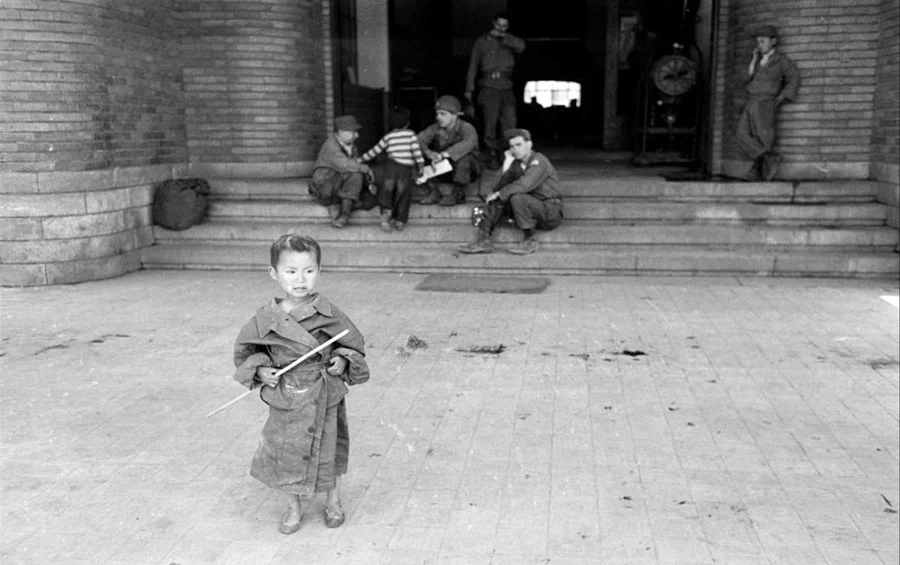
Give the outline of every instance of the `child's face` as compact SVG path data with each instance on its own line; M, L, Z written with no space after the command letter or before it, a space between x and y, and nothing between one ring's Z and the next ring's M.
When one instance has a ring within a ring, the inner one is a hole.
M287 297L294 300L303 300L315 291L319 274L319 267L315 255L311 253L286 250L281 253L276 267L270 267L270 275L284 292Z
M336 135L339 141L344 144L348 145L352 143L357 139L359 135L357 131L353 130L337 130Z

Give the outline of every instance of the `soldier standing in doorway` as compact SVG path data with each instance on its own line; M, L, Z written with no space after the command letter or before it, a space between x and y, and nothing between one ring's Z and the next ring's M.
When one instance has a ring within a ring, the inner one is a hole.
M491 156L491 169L499 168L502 156L506 148L501 136L503 131L516 127L516 101L512 79L516 55L525 51L525 41L509 33L509 17L504 11L495 15L492 21L492 29L477 39L471 53L466 80L465 97L471 102L476 85L476 78L480 75L478 83L478 93L475 101L482 111L484 142Z

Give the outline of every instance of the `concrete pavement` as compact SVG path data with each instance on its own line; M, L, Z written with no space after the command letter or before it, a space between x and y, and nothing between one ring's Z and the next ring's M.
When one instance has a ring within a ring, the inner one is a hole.
M899 561L898 537L900 428L898 424L898 308L880 297L898 295L898 282L714 278L553 278L549 289L538 295L434 293L413 290L424 276L323 273L321 289L355 321L368 339L372 380L350 392L351 460L343 494L349 520L338 530L324 528L321 498L306 512L301 530L290 537L276 532L286 502L247 475L265 412L255 395L208 419L203 415L243 391L231 379L231 345L239 326L276 290L265 272L143 271L115 279L69 286L0 290L2 345L0 389L0 561L5 565L284 565L297 563L359 565L652 565L890 565ZM504 344L501 354L471 353L467 349ZM409 348L411 336L428 346Z

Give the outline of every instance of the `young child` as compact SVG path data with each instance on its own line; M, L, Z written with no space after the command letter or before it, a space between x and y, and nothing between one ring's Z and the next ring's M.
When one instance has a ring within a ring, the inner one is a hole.
M347 417L344 397L348 391L347 385L363 384L370 376L364 354L364 338L345 314L316 291L321 261L320 245L311 238L289 233L281 237L271 245L269 274L285 294L258 309L254 317L242 327L234 345L235 380L248 387L261 383L260 398L269 405L269 415L263 429L260 443L251 465L250 474L268 486L288 494L289 505L278 529L282 534L291 534L299 530L302 511L301 504L318 492L326 492L325 524L330 528L342 526L345 517L340 498L340 477L347 471L349 442ZM278 378L275 372L345 329L351 330L342 339Z
M381 212L381 228L388 232L394 229L402 231L408 221L409 210L411 202L413 178L424 165L424 158L416 134L409 129L410 111L404 108L394 108L391 113L391 130L376 145L360 157L360 162L365 163L373 159L383 151L386 151L388 158L384 173L383 185L378 195Z

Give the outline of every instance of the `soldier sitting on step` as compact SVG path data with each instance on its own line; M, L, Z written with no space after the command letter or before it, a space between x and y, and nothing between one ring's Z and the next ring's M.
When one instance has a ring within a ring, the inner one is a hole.
M309 184L309 193L323 205L328 207L332 225L337 228L342 228L348 221L352 211L358 209L368 210L378 204L374 192L374 176L370 167L357 161L359 154L354 142L359 137L358 130L362 128L353 115L337 116L334 121L334 133L327 138L321 148L313 169L312 180Z
M446 94L438 99L435 107L436 121L417 135L423 152L433 164L446 159L450 160L453 170L429 180L430 192L420 203L425 205L438 203L443 206L451 206L465 201L465 190L468 184L479 179L481 174L481 165L478 159L478 134L474 126L461 118L462 108L458 98Z
M492 230L505 217L512 217L516 226L524 231L524 242L509 249L511 253L524 255L534 253L538 246L535 230L553 230L560 225L563 217L562 202L557 173L547 157L533 150L530 131L524 129L508 129L504 133L509 145L501 174L489 195L485 198L486 204L484 215L480 222L476 241L467 244L459 248L460 252L470 254L492 252Z

